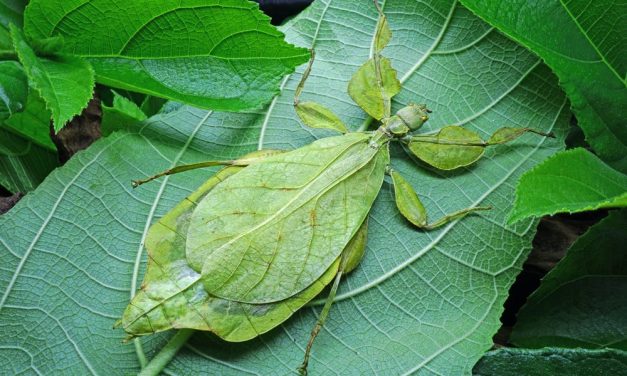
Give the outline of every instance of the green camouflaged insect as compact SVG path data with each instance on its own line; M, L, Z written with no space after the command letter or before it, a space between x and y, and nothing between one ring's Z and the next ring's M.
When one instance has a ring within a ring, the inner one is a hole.
M428 230L487 207L474 207L458 211L433 222L428 222L425 208L412 188L399 173L390 168L389 142L401 142L419 159L438 169L448 170L471 164L479 159L487 146L508 142L527 132L548 135L526 128L500 128L485 142L474 132L458 126L446 126L434 134L412 135L428 118L428 109L423 105L410 104L391 115L391 99L402 89L389 60L379 54L392 37L386 19L378 8L380 15L375 34L374 56L359 68L350 81L348 91L353 100L381 125L376 131L350 133L335 113L319 104L297 100L312 66L310 62L296 91L294 104L296 112L304 124L311 127L333 129L344 134L322 139L290 152L260 151L233 161L213 161L177 167L133 184L138 185L161 176L207 166L228 165L150 228L146 242L149 258L148 267L142 286L125 311L119 324L133 337L175 328L188 328L210 331L225 340L235 342L250 340L278 326L318 294L333 281L327 301L311 334L300 370L305 374L312 344L327 316L342 276L357 267L365 250L368 214L381 186L386 173L392 177L396 203L401 214L417 228Z

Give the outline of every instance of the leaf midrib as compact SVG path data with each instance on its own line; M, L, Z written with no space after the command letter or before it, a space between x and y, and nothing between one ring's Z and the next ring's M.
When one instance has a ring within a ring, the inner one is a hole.
M622 78L611 64L607 60L604 54L600 51L598 47L589 37L587 31L583 29L583 28L576 18L572 13L563 0L559 0L560 4L564 9L568 15L572 20L585 38L601 59L609 69L616 77L617 79L625 85L626 81Z

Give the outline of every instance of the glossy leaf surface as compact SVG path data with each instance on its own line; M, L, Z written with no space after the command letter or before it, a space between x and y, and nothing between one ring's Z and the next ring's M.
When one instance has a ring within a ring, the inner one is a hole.
M624 47L627 42L627 24L624 20L624 15L627 11L627 5L620 1L567 0L548 0L538 4L524 0L503 2L499 0L462 0L463 4L518 42L526 46L543 58L559 77L562 86L569 97L579 125L584 131L586 139L602 159L619 171L627 172L627 130L624 113L627 106L627 61Z
M435 218L465 207L490 204L496 209L468 217L431 232L416 231L396 210L392 186L385 181L370 215L367 251L360 265L341 282L337 300L313 349L309 372L314 376L347 372L391 374L432 373L455 375L467 373L492 343L507 293L527 254L535 227L530 220L508 227L506 221L519 175L560 149L570 116L567 103L549 69L535 56L501 35L454 2L387 0L384 9L394 36L384 51L398 71L404 89L393 99L393 111L411 103L428 103L434 115L420 130L433 131L447 124L460 124L487 139L500 125L555 130L558 140L533 137L488 149L481 163L452 172L431 172L417 165L398 147L392 148L392 164L420 194L429 215ZM152 358L170 334L145 336L135 344L121 345L124 331L110 329L140 285L146 257L143 245L148 228L213 174L208 170L172 176L132 191L129 182L176 165L211 159L233 159L259 147L291 150L333 133L303 127L294 114L293 96L301 74L295 74L286 81L283 93L264 111L238 114L213 113L185 107L150 120L136 131L112 134L76 156L0 220L0 319L3 323L0 352L9 361L0 363L0 374L35 367L44 374L135 373L139 370L138 354ZM317 49L317 57L302 97L332 109L352 131L365 122L365 112L352 102L347 92L348 80L370 55L377 15L370 1L318 1L283 28L290 42ZM173 374L290 374L301 361L305 344L323 302L315 302L269 333L249 342L230 344L204 333L197 333L163 372Z
M592 227L574 243L565 256L543 279L541 285L528 299L525 305L518 314L516 324L510 338L511 342L519 347L535 348L548 347L578 347L595 349L609 347L627 351L627 306L624 294L627 289L627 253L622 251L627 241L627 208L616 211L611 211L608 217Z
M627 175L612 169L591 153L581 148L577 148L560 153L550 158L522 177L516 191L516 197L515 204L510 216L510 221L514 222L529 217L536 217L563 212L573 213L601 208L622 207L627 206Z
M50 122L51 114L43 100L38 94L36 90L31 89L28 94L25 107L23 111L14 114L9 118L5 120L2 126L25 139L31 141L47 150L56 153L56 147L52 141L50 135Z
M11 61L0 61L0 123L15 113L23 110L26 103L28 92L28 84L26 76L22 68L17 62Z
M307 62L309 51L284 43L283 34L270 25L269 18L260 12L257 4L246 0L189 0L182 3L176 0L155 1L147 0L114 1L106 0L31 0L25 14L25 31L30 38L39 39L55 36L64 36L64 51L88 59L96 71L98 82L111 86L163 97L205 108L230 111L258 108L269 101L278 91L280 81L284 75L292 72L297 65Z
M92 91L95 84L93 70L87 62L80 58L60 55L45 57L38 57L26 40L22 31L15 27L11 27L11 36L16 51L32 86L37 90L51 112L55 130L58 131L73 117L81 112L93 95Z

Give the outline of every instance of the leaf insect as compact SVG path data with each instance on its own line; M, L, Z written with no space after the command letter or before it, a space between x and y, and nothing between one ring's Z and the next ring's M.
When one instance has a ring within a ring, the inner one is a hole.
M402 88L389 59L380 54L392 36L385 16L375 1L379 15L376 31L373 57L366 61L351 78L347 89L351 98L380 125L376 131L349 132L343 122L328 108L313 102L300 102L299 98L312 65L312 58L296 90L294 104L296 113L306 126L338 130L342 135L320 139L306 146L287 152L266 150L252 153L235 160L204 162L176 167L144 180L133 182L136 186L162 176L204 167L220 165L226 166L150 228L146 241L149 260L144 282L118 322L131 337L176 328L187 328L212 332L226 341L239 342L252 339L279 325L330 285L329 295L309 338L299 371L305 375L313 343L328 315L342 276L357 267L365 251L368 214L387 174L391 176L396 204L401 214L418 229L430 230L474 212L491 208L482 206L463 209L430 222L425 208L409 183L390 166L389 143L400 142L418 159L438 169L449 170L472 164L482 156L486 147L511 141L527 132L552 137L529 128L500 128L485 142L473 131L457 126L447 126L432 134L413 134L428 120L430 111L424 105L410 104L391 115L391 100Z

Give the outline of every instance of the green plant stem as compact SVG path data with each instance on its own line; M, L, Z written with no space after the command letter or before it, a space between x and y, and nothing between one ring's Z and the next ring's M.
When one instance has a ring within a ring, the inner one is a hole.
M172 359L191 336L195 330L189 329L183 329L178 331L154 358L148 363L146 367L142 369L138 376L155 376L160 374L165 367Z

